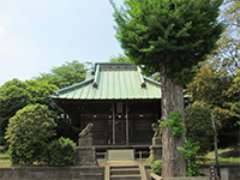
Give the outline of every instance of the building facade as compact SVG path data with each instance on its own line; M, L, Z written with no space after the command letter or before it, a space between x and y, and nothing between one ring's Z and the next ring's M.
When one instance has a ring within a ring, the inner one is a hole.
M144 76L138 66L124 63L98 63L95 66L91 77L82 82L60 90L53 95L52 98L60 108L61 107L71 120L75 127L79 128L79 133L89 122L93 123L93 136L95 147L100 149L103 148L107 149L112 148L149 148L153 134L152 124L160 119L161 115L161 91L159 83L151 79Z

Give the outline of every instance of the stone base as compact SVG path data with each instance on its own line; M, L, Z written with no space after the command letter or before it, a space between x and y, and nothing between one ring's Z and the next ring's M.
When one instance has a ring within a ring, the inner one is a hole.
M158 145L159 146L153 145L151 146L150 147L150 156L152 160L160 160L162 157L162 146Z
M78 142L79 141L78 143L80 147L85 146L92 146L93 144L93 138L91 134L87 135L89 136L79 138Z
M160 137L153 137L152 140L152 145L154 146L158 146L162 144L162 138Z
M97 165L96 156L96 152L95 147L90 146L88 147L78 147L77 150L77 160L76 165L83 166L95 166Z

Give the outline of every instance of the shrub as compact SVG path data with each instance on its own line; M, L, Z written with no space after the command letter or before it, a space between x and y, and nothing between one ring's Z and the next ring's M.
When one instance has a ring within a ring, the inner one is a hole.
M199 176L200 174L200 168L198 164L197 163L197 156L200 148L198 144L198 143L191 142L190 140L187 140L182 147L178 147L178 150L183 156L187 162L187 176Z
M173 135L173 136L177 137L182 135L185 131L182 121L182 116L180 112L171 112L168 117L169 118L167 118L163 120L161 120L160 124L160 128L162 128L166 127L170 128Z
M48 164L51 166L66 166L73 165L74 163L75 157L74 159L76 145L73 141L67 138L60 137L59 139L52 141L48 148Z
M161 175L161 169L162 171L161 165L161 161L159 160L154 160L156 161L152 161L151 166L151 171L156 174L159 175Z
M200 146L200 150L199 152L203 154L208 151L211 147L213 142L213 134L211 116L211 109L207 104L203 102L197 101L190 105L186 108L186 115L185 122L187 129L187 138L192 141L194 142L198 142Z
M55 133L53 129L56 125L52 117L52 113L48 110L48 106L37 104L35 105L29 105L18 111L15 116L11 118L7 129L6 136L5 136L9 145L10 154L13 164L28 165L38 164L42 162L44 158L45 151L51 139Z

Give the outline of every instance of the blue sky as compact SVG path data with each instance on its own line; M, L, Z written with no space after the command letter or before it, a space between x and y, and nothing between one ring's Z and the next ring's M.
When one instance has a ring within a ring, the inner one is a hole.
M67 61L76 60L83 62L90 61L94 62L107 61L112 57L122 53L120 46L115 37L114 22L112 15L113 11L108 0L20 0L2 0L0 3L0 84L13 78L23 79L29 79L43 72L49 72L53 66L58 66ZM120 5L123 0L114 0Z

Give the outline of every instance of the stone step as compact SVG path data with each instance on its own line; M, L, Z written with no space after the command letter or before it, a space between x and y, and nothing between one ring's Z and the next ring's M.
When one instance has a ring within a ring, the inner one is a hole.
M139 168L115 168L110 170L112 176L113 175L122 175L120 174L124 175L129 174L129 175L136 174L140 174L140 172Z
M136 168L138 169L140 167L136 165L120 165L116 166L112 165L111 168L112 169L120 169L118 168L123 169Z
M134 154L134 150L132 149L111 149L107 151L107 154L108 158L107 156L108 161L121 160L121 161L125 160L129 160L133 161L135 159Z
M132 174L130 175L112 175L110 176L110 180L141 180L141 175L139 174Z

